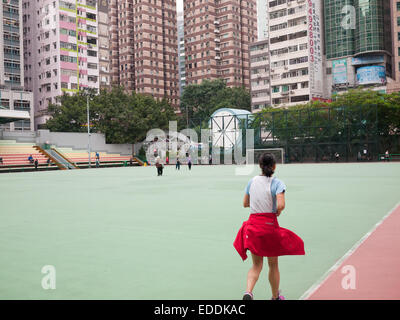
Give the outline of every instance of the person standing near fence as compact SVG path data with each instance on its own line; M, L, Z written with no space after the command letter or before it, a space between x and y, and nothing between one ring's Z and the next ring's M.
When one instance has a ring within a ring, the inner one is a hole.
M388 150L386 150L385 153L385 159L388 163L390 160L390 155Z
M163 174L163 167L164 169L162 162L161 164L161 160L159 156L158 158L157 156L155 165L157 169L157 174L158 176L162 176Z
M192 165L192 161L190 155L187 157L187 162L189 170L191 170Z

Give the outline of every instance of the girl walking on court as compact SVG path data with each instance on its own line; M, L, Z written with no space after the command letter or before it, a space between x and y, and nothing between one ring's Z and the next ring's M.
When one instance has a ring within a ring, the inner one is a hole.
M245 194L243 203L244 207L250 207L250 216L248 220L244 222L238 233L233 245L243 260L247 259L247 250L250 250L252 257L253 265L248 273L247 280L247 288L242 300L253 300L253 290L261 272L263 265L263 256L268 258L269 274L268 276L272 293L272 300L284 300L284 298L280 293L279 287L280 281L280 274L278 266L278 256L287 255L304 255L304 244L301 238L291 231L280 227L278 223L277 218L285 208L285 196L286 186L282 181L276 178L272 177L276 168L276 162L274 158L271 154L265 153L259 158L259 164L262 171L261 175L253 177L249 182L245 190Z

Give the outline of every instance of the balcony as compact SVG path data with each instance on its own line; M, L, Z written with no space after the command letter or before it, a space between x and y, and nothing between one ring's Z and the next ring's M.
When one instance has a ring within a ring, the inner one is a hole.
M16 27L11 25L3 24L3 31L5 31L18 34L19 36L19 27Z
M19 54L17 55L18 54L14 54L4 53L4 58L7 59L16 61L20 61L21 58Z

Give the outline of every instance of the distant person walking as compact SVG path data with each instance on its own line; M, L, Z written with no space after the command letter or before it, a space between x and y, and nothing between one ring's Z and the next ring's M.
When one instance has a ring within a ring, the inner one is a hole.
M4 165L3 164L3 159L4 158L0 157L0 164Z
M338 152L335 153L335 158L336 162L339 162L340 158L340 156Z
M38 169L38 162L37 158L34 162L36 172Z
M177 158L176 165L176 170L180 170L180 166L181 164L179 158Z
M188 156L187 161L188 167L190 171L192 166L192 161L190 156Z

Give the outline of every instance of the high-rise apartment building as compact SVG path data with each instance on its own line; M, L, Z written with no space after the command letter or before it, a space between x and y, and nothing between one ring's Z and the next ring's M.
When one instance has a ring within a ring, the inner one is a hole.
M48 120L47 110L48 104L57 102L57 97L64 93L73 94L86 89L93 89L98 90L100 86L99 75L99 45L97 0L45 0L29 1L23 0L24 18L24 43L25 73L25 88L34 93L35 116L35 126L39 126Z
M268 47L269 43L268 39L265 40L257 41L250 46L250 57L251 69L250 74L251 86L251 90L252 112L256 112L260 111L264 108L272 105L271 99L270 76L270 70L269 51Z
M109 8L108 13L109 24L110 48L110 71L111 83L114 85L121 85L120 80L120 75L119 52L119 15L118 4L117 0L110 0L108 4ZM125 85L128 89L132 89L132 83L130 87Z
M392 24L390 12L390 1L384 0L324 0L324 22L327 63L327 79L326 86L332 94L342 92L352 88L361 86L384 92L393 81L392 48Z
M1 125L0 129L13 131L28 130L33 130L34 125L33 110L33 94L24 90L24 78L23 43L23 27L22 0L8 0L2 2L2 6L0 10L0 32L1 36L0 41L0 109L5 110L28 111L32 119L20 120L12 123Z
M328 93L324 85L324 65L322 11L322 4L320 0L268 0L267 5L268 38L260 44L254 44L251 53L252 59L251 63L252 75L252 103L254 112L265 106L270 101L271 106L288 106L327 98ZM267 92L262 92L263 88Z
M400 1L396 0L390 0L391 18L391 24L392 46L392 71L393 81L389 82L387 86L387 93L396 92L400 92Z
M249 45L257 39L257 31L256 0L243 1L239 0L184 0L184 23L186 66L186 84L199 84L205 79L211 80L220 78L225 80L228 86L244 86L250 89L250 72Z
M257 0L257 23L258 39L256 40L260 41L264 40L268 38L268 6L269 0Z
M176 0L159 1L143 0L110 0L111 65L112 83L124 86L126 90L133 90L138 93L149 94L158 99L167 98L173 106L179 106L178 59Z
M98 0L98 35L99 57L99 73L100 89L109 89L111 85L111 77L110 73L111 69L110 50L111 49L110 42L110 33L109 26L110 22L109 13L109 1L105 0Z
M178 27L178 50L179 58L178 56L179 62L179 86L180 96L182 96L183 92L184 89L186 85L185 54L185 49L184 28L184 24L183 13L181 12L179 13L178 14L178 21L177 19Z

